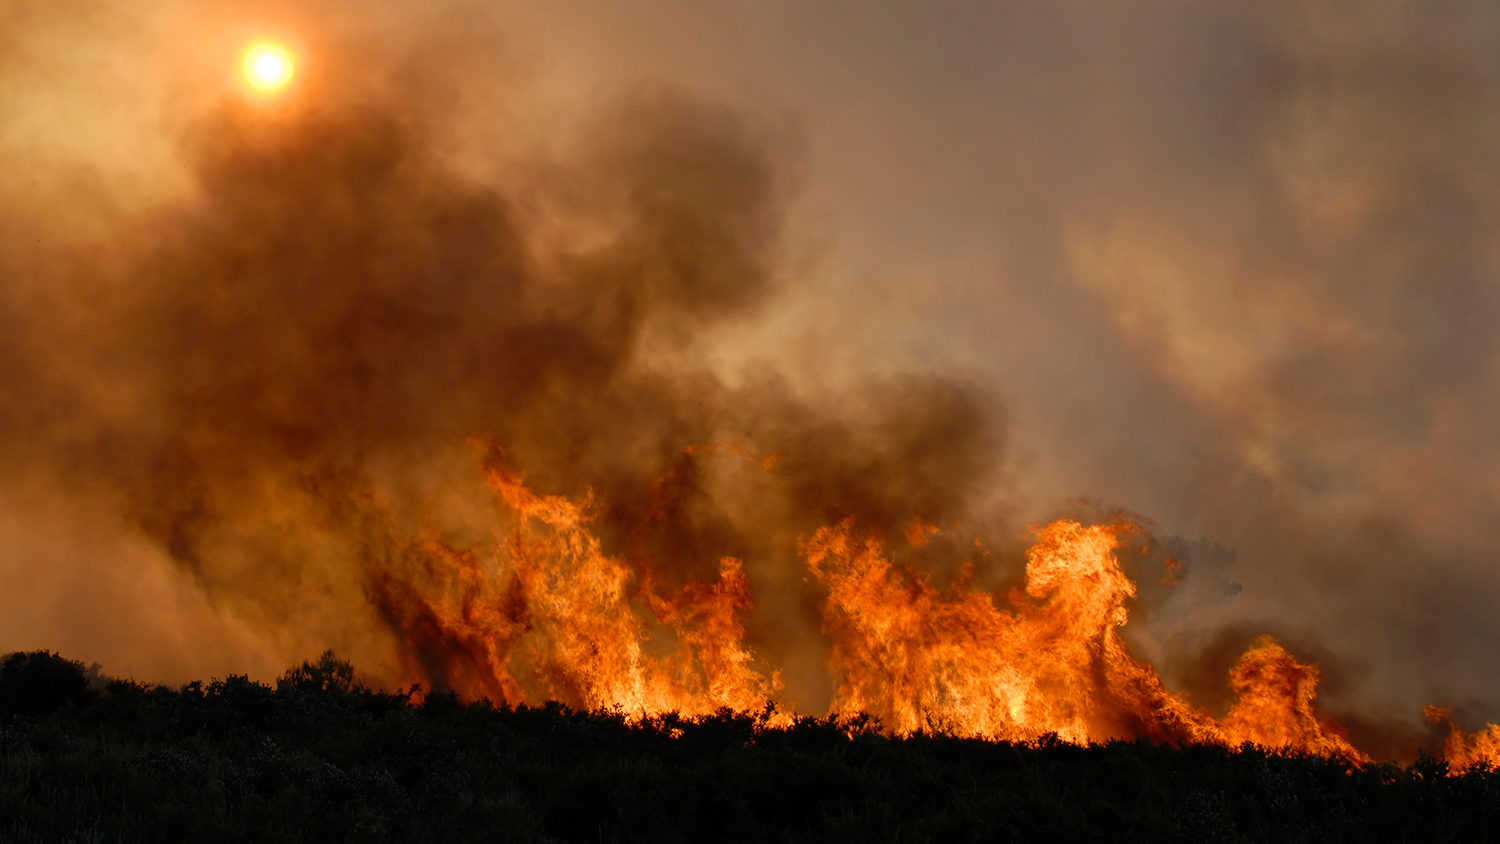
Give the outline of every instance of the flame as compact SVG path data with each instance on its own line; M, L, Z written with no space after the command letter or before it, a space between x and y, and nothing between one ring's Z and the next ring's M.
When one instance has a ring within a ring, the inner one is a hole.
M914 574L895 568L875 539L855 540L848 524L819 531L803 546L812 570L829 588L828 618L839 682L835 711L874 713L898 734L933 729L992 739L1033 740L1049 733L1076 744L1137 735L1177 743L1255 744L1355 759L1365 758L1315 715L1312 702L1318 673L1269 641L1246 654L1230 674L1239 699L1222 724L1167 689L1156 671L1130 657L1119 631L1129 617L1123 603L1137 592L1113 554L1127 525L1086 525L1060 520L1037 531L1037 541L1028 553L1027 584L1008 611L961 583L945 595Z
M1425 712L1429 721L1440 724L1445 723L1449 726L1449 734L1445 742L1443 754L1454 772L1459 773L1471 768L1500 769L1500 725L1490 724L1477 732L1467 733L1451 722L1451 710L1445 707L1427 706Z
M850 521L818 529L799 545L809 573L827 591L823 610L836 686L831 715L873 715L894 735L931 732L1014 741L1034 741L1048 736L1078 744L1139 737L1174 744L1254 745L1362 762L1369 761L1316 706L1317 666L1302 663L1270 637L1261 637L1237 662L1226 678L1236 699L1221 719L1167 688L1157 671L1131 656L1120 633L1136 590L1115 554L1130 524L1087 525L1064 519L1036 529L1022 586L997 597L971 588L966 572L945 590L891 559L878 537L860 534ZM747 643L741 615L752 607L752 584L738 558L720 559L718 579L662 594L653 586L650 573L606 554L590 529L592 502L534 493L512 474L491 468L486 475L499 512L495 541L487 548L455 548L433 537L409 543L372 579L371 594L403 637L405 671L413 681L448 686L466 696L534 704L556 699L574 706L644 717L672 712L693 716L721 710L764 712L783 686ZM1453 727L1446 753L1456 767L1500 762L1500 726L1469 735ZM935 530L917 520L911 536L926 537Z
M749 606L749 581L737 559L724 558L717 582L692 586L676 597L631 590L636 576L625 563L602 553L598 539L587 531L589 500L576 504L563 497L535 495L516 478L491 470L488 480L511 530L486 554L452 548L432 538L408 549L404 555L417 575L405 581L379 577L373 591L418 646L406 656L408 675L433 682L432 652L439 648L445 657L441 679L464 695L530 703L558 700L589 709L618 709L638 716L662 713L705 714L723 707L747 711L760 710L781 686L778 675L756 671L735 611Z
M1262 637L1240 659L1230 672L1231 687L1239 697L1222 725L1226 738L1236 744L1247 742L1269 747L1286 747L1322 756L1336 756L1362 761L1367 761L1333 726L1319 719L1313 705L1319 673L1316 666L1301 664L1270 637Z

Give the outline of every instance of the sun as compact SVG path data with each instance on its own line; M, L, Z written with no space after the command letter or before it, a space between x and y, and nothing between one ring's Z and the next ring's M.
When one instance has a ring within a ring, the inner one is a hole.
M270 91L282 88L290 81L295 71L295 67L290 55L284 48L271 44L260 44L251 49L245 56L243 66L247 81L253 86L261 90Z

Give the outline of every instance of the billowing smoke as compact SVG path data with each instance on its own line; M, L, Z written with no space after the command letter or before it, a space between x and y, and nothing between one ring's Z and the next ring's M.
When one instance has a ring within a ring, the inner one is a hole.
M798 536L848 518L865 529L902 532L915 518L939 525L970 517L969 501L994 470L1004 435L996 409L976 388L937 376L899 378L835 396L800 397L772 373L729 387L693 355L723 325L752 318L777 296L776 249L785 191L756 131L728 109L667 91L645 92L589 118L591 138L524 190L503 190L461 174L438 149L442 114L400 79L355 85L356 69L374 58L356 41L329 52L295 99L270 104L227 93L191 119L179 143L190 183L186 196L145 211L85 250L41 248L12 273L11 289L26 291L44 271L52 291L7 305L0 351L7 386L1 440L10 478L40 478L86 498L183 569L215 608L291 650L331 643L379 667L400 651L439 688L465 649L429 639L400 596L410 580L400 549L425 537L462 549L490 542L497 518L481 470L505 471L539 493L590 499L605 553L637 563L661 586L715 578L721 558L733 555L780 590L761 605L756 638L770 656L816 640L818 618L796 552ZM443 59L416 55L398 65L410 76Z
M455 683L474 647L436 635L408 598L429 576L411 548L482 549L510 528L495 514L494 477L588 504L603 552L632 568L637 600L715 580L723 557L741 559L755 591L745 627L758 659L781 669L790 701L816 711L831 693L819 584L809 578L798 541L846 518L942 584L963 576L996 593L1019 582L1024 521L1134 511L1158 534L1122 556L1141 586L1129 642L1199 703L1225 708L1227 665L1264 632L1323 667L1322 696L1370 748L1411 746L1390 721L1416 722L1421 703L1452 703L1465 724L1495 719L1496 475L1496 112L1500 18L1482 2L1379 4L1145 2L1105 10L1087 2L955 4L942 14L898 5L769 3L709 13L690 3L465 3L414 13L395 4L141 5L81 1L0 11L0 391L1 648L51 647L157 677L277 668L331 645L383 678ZM237 50L263 30L295 34L308 61L293 93L274 107L244 98L230 79Z

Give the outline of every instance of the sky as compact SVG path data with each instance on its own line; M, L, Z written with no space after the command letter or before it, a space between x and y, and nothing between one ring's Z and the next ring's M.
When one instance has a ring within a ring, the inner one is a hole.
M0 234L8 343L0 346L14 407L47 409L6 418L6 478L0 488L0 650L48 647L119 670L174 679L239 670L273 674L322 635L318 628L280 640L174 548L165 531L132 514L160 490L79 451L65 432L146 431L132 398L154 380L101 372L112 346L79 352L117 310L108 294L70 280L133 265L203 207L203 171L230 125L212 115L234 89L240 51L255 37L284 38L331 95L394 109L448 172L512 195L527 242L587 241L622 196L672 181L630 150L641 108L747 168L744 218L757 293L683 304L691 329L648 328L644 358L674 373L688 358L736 404L769 383L795 407L859 417L866 385L916 379L962 389L955 413L983 405L987 436L959 508L1011 535L1061 514L1130 512L1190 562L1188 586L1142 609L1133 641L1175 683L1187 685L1217 646L1268 631L1323 665L1325 703L1412 721L1423 703L1448 702L1471 720L1499 717L1500 489L1500 296L1494 230L1500 218L1500 10L1476 0L1345 2L888 2L597 0L291 4L0 0ZM613 168L638 173L628 189L599 188ZM115 291L145 270L118 271Z

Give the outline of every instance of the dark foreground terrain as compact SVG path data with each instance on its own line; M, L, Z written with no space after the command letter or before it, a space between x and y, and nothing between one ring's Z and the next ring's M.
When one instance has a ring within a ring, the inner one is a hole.
M617 715L576 712L560 706L504 708L432 694L423 700L371 691L355 683L352 668L330 655L289 672L272 688L238 677L174 689L99 678L76 663L41 652L8 656L0 664L0 841L166 842L171 841L556 841L560 842L993 841L1500 841L1500 773L1475 770L1452 776L1444 762L1426 756L1410 767L1382 764L1355 768L1333 761L1244 749L1162 747L1140 742L1081 747L1053 742L1017 745L936 736L885 738L867 724L807 718L783 728L768 727L766 717L726 713L693 721L668 716L635 724Z

